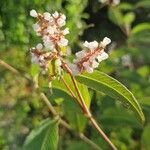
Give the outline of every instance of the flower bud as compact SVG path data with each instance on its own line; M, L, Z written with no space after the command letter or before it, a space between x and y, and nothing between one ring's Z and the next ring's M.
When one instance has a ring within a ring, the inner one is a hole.
M30 16L35 17L35 19L38 15L38 13L34 10L32 9L30 12Z

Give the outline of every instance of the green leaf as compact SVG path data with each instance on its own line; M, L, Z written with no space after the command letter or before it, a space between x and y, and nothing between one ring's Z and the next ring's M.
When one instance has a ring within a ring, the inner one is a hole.
M109 19L115 24L120 26L123 25L123 16L120 10L121 9L119 9L116 7L110 7L108 13Z
M144 129L144 131L142 137L142 145L143 149L148 150L149 150L150 146L149 138L150 132L150 125L147 125Z
M122 108L108 108L110 109L106 109L103 113L100 118L101 122L104 127L109 129L112 128L112 129L117 128L121 126L127 126L137 128L141 128L141 124L138 121L131 113L131 111L129 114L128 110L127 112L124 112L120 109ZM130 115L130 118L129 116Z
M128 12L130 13L126 13L123 18L124 22L126 25L130 25L135 19L135 14L132 12Z
M137 25L132 29L131 33L134 34L141 32L145 30L150 30L150 23L141 23Z
M138 115L142 121L143 123L144 121L144 116L140 106L139 105L136 99L130 91L123 85L120 82L113 78L109 76L102 72L96 71L95 72L91 74L85 73L81 75L76 77L77 80L82 83L95 90L105 93L107 95L108 95L116 100L119 100L125 103L135 111Z
M118 5L119 9L126 11L129 10L131 10L133 9L133 5L129 3L121 2L123 3L120 3L119 7Z
M27 137L24 144L23 149L24 150L36 150L34 149L39 150L55 150L57 149L58 141L58 120L53 120L47 119L43 121L42 121L38 127L32 130L30 134Z

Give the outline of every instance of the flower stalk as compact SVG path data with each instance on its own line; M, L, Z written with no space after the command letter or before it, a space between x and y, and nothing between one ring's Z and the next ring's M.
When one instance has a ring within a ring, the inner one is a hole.
M115 146L110 140L107 136L102 130L99 126L96 121L93 117L91 113L87 107L85 103L85 101L82 96L76 83L76 81L74 77L66 63L62 62L63 66L69 74L72 80L74 86L79 98L82 105L82 107L81 105L84 114L88 119L96 130L97 130L100 135L108 144L111 148L113 150L117 150L117 148Z
M117 150L117 149L109 139L98 125L94 118L93 117L88 107L87 107L78 87L76 80L74 76L84 72L92 73L95 68L97 68L100 62L108 58L108 54L104 51L105 47L112 41L109 38L105 37L102 41L98 43L97 41L89 42L85 41L83 45L84 49L83 50L76 53L76 57L73 61L73 63L66 63L64 59L64 53L62 52L62 48L63 48L67 49L68 43L68 41L64 35L69 34L69 29L64 27L66 19L66 15L56 12L52 14L46 12L42 14L38 13L34 10L30 10L30 14L32 17L37 18L37 22L33 26L34 31L35 29L36 34L42 38L43 44L40 43L31 49L32 62L37 64L40 66L42 73L48 74L49 80L50 83L52 79L53 80L57 78L57 79L62 81L71 95L77 102L83 111L84 115L86 116L93 126L104 140L108 143L112 150ZM77 94L77 96L76 96L63 78L62 72L65 71L69 74L74 87Z

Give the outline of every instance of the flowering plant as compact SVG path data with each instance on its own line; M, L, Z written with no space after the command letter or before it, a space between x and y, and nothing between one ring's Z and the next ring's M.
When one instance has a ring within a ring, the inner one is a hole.
M31 48L32 63L36 63L40 67L40 71L44 74L46 74L49 82L50 88L56 87L52 84L54 80L62 81L65 87L65 92L78 104L81 109L83 114L89 121L97 131L103 139L107 142L111 149L117 150L116 146L114 145L102 130L91 114L89 107L90 103L86 101L84 94L80 88L81 85L85 85L82 88L88 92L87 86L93 89L104 93L115 99L122 101L131 107L138 115L144 122L144 116L138 103L132 93L124 86L118 81L109 76L102 72L93 70L98 67L100 62L108 58L108 54L104 50L108 44L112 41L106 37L100 42L94 41L90 42L86 41L83 44L83 49L75 54L76 58L71 62L68 60L67 48L69 42L65 36L69 33L69 29L64 27L66 23L66 15L56 12L52 14L46 12L43 14L37 13L34 9L29 12L31 16L37 19L37 22L33 26L37 36L40 36L42 39L42 43L37 44L35 47ZM49 107L53 115L57 116L57 112L53 108L49 101L45 97L42 93L42 96ZM57 144L47 140L48 141L44 141L48 146L47 148L52 150L57 148ZM33 132L27 139L25 146L29 146L32 140ZM68 128L70 128L59 116L58 122L59 122ZM55 122L50 123L46 121L47 127ZM84 134L81 134L84 131L80 131L80 135L82 139ZM87 143L94 145L91 141ZM54 135L50 135L50 137L53 136L55 137L55 133ZM67 80L72 83L70 85ZM59 89L64 90L59 87Z

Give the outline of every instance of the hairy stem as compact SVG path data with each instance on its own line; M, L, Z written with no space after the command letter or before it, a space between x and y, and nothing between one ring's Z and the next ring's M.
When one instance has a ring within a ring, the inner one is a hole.
M71 71L67 65L63 60L62 63L62 64L64 68L69 74L72 80L74 86L79 98L82 105L82 108L85 115L89 120L93 126L98 132L102 138L106 141L111 148L113 150L117 150L117 148L115 146L110 140L107 136L102 130L99 126L95 119L93 118L91 113L87 107L83 98L80 92L75 79L74 76L73 76Z

